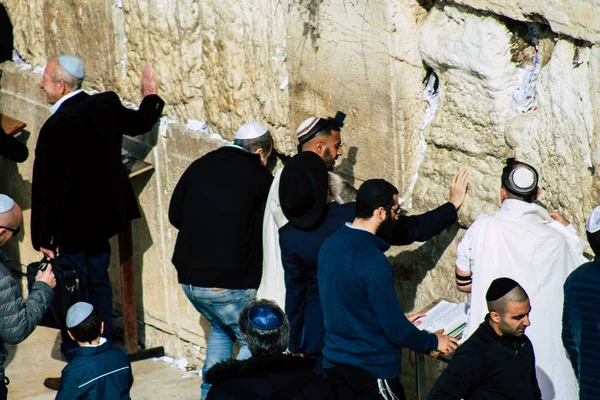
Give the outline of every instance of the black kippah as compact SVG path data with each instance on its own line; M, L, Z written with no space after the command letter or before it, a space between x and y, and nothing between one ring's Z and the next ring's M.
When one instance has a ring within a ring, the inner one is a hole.
M494 280L490 285L488 290L486 294L486 301L491 302L500 299L513 289L520 285L515 281L507 277L503 277Z
M397 191L393 185L383 179L369 179L360 186L356 198L357 202L364 202L374 209L380 206L389 204L393 196Z

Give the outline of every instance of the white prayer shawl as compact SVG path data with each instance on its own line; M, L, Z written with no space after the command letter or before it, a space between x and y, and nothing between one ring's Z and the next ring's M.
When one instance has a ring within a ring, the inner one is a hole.
M547 211L537 205L507 198L503 203L499 211L493 215L481 215L466 232L457 249L457 267L466 272L472 272L471 306L463 338L468 338L477 328L488 313L485 296L491 282L498 277L509 277L518 282L526 291L530 299L532 310L530 314L531 325L525 332L532 342L535 352L537 376L544 400L572 400L578 398L578 384L561 339L563 302L563 284L570 273L586 260L581 256L588 243L579 238L571 225L566 227L551 218Z
M286 292L279 240L279 229L285 225L288 221L282 212L279 200L279 184L283 167L277 171L270 189L265 210L263 224L263 268L261 282L257 294L257 298L261 298L273 300L283 309L285 309L285 296Z

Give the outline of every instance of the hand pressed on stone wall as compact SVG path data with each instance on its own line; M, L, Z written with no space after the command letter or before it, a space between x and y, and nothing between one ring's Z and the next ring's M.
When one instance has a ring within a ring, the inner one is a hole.
M154 77L152 63L148 62L145 66L142 74L141 83L141 87L142 95L145 97L152 94L158 95L156 84L156 81Z
M453 177L452 182L450 187L449 202L453 203L453 204L458 210L463 203L466 195L466 191L470 178L469 169L464 168Z

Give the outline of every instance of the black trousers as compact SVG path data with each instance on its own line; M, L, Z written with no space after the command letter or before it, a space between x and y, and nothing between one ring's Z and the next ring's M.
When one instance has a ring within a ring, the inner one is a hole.
M327 376L327 381L334 394L335 400L380 400L384 399L389 400L405 400L404 388L397 378L393 379L378 379L373 376L367 371L357 367L346 365L340 365L326 370Z
M5 379L0 379L0 400L7 400L7 396L8 392L7 386L9 383L9 379L6 377L3 378Z
M113 336L112 303L112 288L108 272L111 251L109 243L107 239L106 242L99 243L96 250L76 253L61 253L58 260L59 264L62 262L67 263L77 268L80 278L80 285L82 296L81 301L85 301L90 303L100 311L104 324L104 331L102 336L111 341ZM77 343L70 339L66 330L61 332L62 336L61 350L69 362L68 350L77 347Z

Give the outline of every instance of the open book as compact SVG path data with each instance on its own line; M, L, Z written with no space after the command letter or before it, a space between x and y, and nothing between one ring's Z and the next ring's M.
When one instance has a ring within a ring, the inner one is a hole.
M440 329L444 329L443 333L458 339L462 334L466 325L467 313L469 306L465 303L452 303L445 300L441 300L431 308L424 311L428 315L420 319L421 323L417 328L433 333Z

